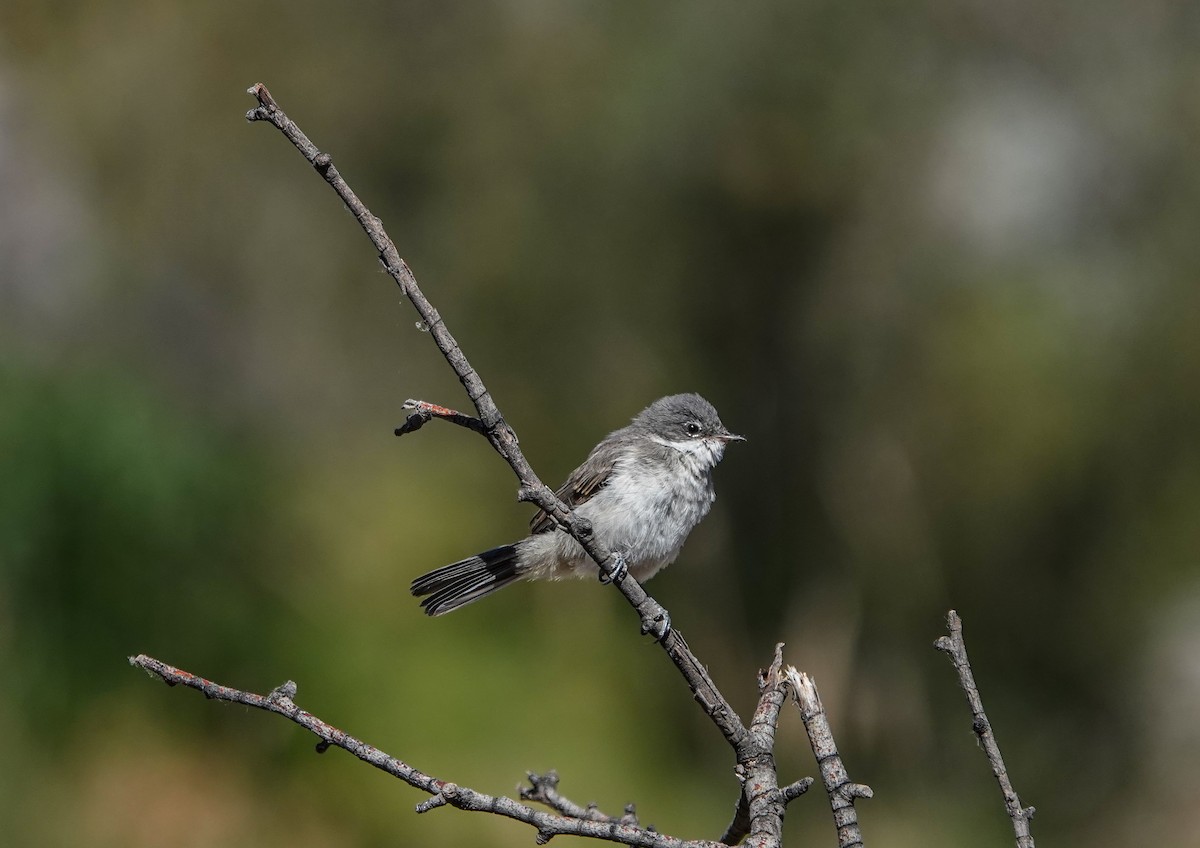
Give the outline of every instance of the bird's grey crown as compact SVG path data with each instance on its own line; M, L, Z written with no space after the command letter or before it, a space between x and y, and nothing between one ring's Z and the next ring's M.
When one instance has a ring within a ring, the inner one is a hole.
M685 393L660 398L634 417L631 427L668 441L683 441L687 439L730 435L712 404L698 394Z

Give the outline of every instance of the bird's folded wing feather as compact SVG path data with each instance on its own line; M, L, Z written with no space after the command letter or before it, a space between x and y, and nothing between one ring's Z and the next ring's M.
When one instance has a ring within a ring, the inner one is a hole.
M572 509L586 502L607 483L615 467L615 463L610 458L598 457L594 451L584 463L573 472L563 486L556 491L556 496ZM543 510L539 510L530 521L531 532L536 533L548 532L556 527L555 521Z

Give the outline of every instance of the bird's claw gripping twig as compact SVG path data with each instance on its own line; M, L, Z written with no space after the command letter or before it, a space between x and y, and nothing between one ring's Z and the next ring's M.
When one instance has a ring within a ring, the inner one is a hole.
M643 619L642 626L642 631L643 635L652 635L655 639L655 641L660 643L664 641L672 631L671 621L669 613L663 608L660 613L656 614L653 618Z
M629 568L628 562L623 554L614 550L612 558L613 564L611 570L606 573L603 568L600 569L599 580L601 583L606 585L610 583L619 582L628 574Z

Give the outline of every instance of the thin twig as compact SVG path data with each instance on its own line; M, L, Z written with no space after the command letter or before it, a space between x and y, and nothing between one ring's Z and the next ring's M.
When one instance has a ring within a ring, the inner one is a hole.
M456 410L421 400L408 399L403 404L404 409L413 410L404 423L393 431L397 437L414 432L435 418L446 421L471 430L487 437L487 430L480 419L466 415Z
M338 172L329 155L320 151L278 105L262 83L257 83L247 91L258 100L258 106L246 114L247 121L269 121L293 144L342 199L373 244L386 271L417 310L422 324L458 377L478 413L486 438L508 463L520 481L518 499L535 503L569 533L598 565L602 574L614 574L619 563L611 552L596 541L587 522L576 517L536 475L518 445L517 437L502 417L488 390L438 313L417 285L416 279L382 226L380 219L370 212ZM640 617L643 633L653 633L685 679L695 698L734 749L748 731L678 631L669 628L667 611L628 573L615 584Z
M798 706L829 797L838 836L838 848L855 848L864 844L854 804L858 798L872 798L874 793L868 786L851 782L837 749L827 717L814 683L809 676L790 666L785 673Z
M786 786L780 789L785 805L790 803L808 791L814 783L814 779L810 777L805 777Z
M433 777L384 752L357 739L298 707L293 701L297 688L291 680L265 695L247 692L213 682L144 655L129 658L129 663L159 677L170 686L181 685L198 690L211 699L240 704L284 716L318 737L317 752L323 752L332 746L345 750L356 757L432 796L416 806L417 813L424 813L446 804L467 811L492 813L529 824L537 830L536 842L541 845L558 835L584 836L645 848L721 848L720 843L684 840L641 827L625 819L593 820L583 817L556 815L537 810L504 796L494 796Z
M962 622L956 611L950 610L947 616L949 635L938 638L933 645L936 649L947 654L958 674L960 684L967 699L972 715L972 726L986 755L1003 796L1006 810L1012 822L1018 848L1034 848L1035 843L1030 828L1030 822L1035 812L1035 807L1022 807L1019 797L1013 787L989 721L984 711L980 694L974 680L963 638Z
M552 770L543 776L529 771L527 775L530 785L517 788L521 800L532 801L546 805L565 817L582 819L598 822L617 822L639 827L635 805L627 804L621 816L611 816L600 811L596 804L580 805L561 795L557 790L559 779L558 773ZM646 829L653 831L653 826Z
M719 841L723 844L731 846L739 844L748 834L750 827L749 805L744 788L739 793L733 816L724 833L719 837Z

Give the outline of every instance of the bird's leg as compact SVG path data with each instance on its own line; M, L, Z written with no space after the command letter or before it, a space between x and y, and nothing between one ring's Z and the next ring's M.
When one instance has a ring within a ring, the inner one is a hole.
M606 573L603 568L599 568L599 579L602 584L607 584L620 581L627 575L629 568L625 554L618 550L612 552L612 568Z

